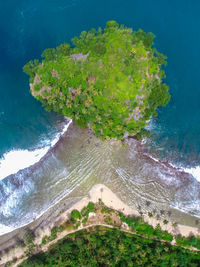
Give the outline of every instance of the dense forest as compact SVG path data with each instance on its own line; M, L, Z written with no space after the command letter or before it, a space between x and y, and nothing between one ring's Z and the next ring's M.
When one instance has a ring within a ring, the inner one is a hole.
M162 242L139 237L132 234L123 232L117 229L112 229L100 226L96 226L86 230L82 230L69 235L56 244L52 245L46 253L40 253L32 256L19 266L22 267L63 266L125 266L123 267L132 266L199 266L200 258L200 254L197 252L188 250Z
M154 35L151 33L146 33L141 30L135 32L130 28L128 28L123 25L119 26L117 22L113 21L109 21L104 29L85 31L81 32L80 37L75 37L72 39L73 45L67 43L59 45L56 49L52 48L46 49L42 54L42 62L35 60L29 62L24 66L24 70L30 77L30 81L31 93L36 99L40 100L47 110L53 110L74 120L81 127L89 126L98 137L105 138L116 138L121 139L126 135L142 137L146 132L144 128L151 117L156 114L156 110L158 106L166 105L170 98L167 85L161 82L166 77L161 65L166 64L166 57L157 51L153 46Z

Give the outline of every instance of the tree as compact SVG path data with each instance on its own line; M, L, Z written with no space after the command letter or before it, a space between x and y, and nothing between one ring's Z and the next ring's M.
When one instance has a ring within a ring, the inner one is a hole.
M56 48L58 55L64 56L68 56L69 55L71 51L70 44L66 43L67 44L62 44L57 47Z
M41 56L42 57L46 60L48 61L56 59L57 54L55 49L53 48L48 48L44 50Z
M19 265L21 267L38 266L46 266L44 267L57 266L199 266L199 261L200 259L199 252L187 250L177 246L173 246L166 242L162 242L139 237L132 234L122 232L116 229L111 229L104 227L92 227L87 230L82 230L65 237L56 244L53 244L47 252L34 255L29 258Z
M120 27L119 26L119 25L116 21L112 20L113 21L108 21L106 24L106 29L111 29Z
M71 219L75 219L76 220L81 218L81 215L79 211L77 210L72 210L71 215Z
M72 40L74 47L72 47L68 44L62 44L55 49L51 48L45 49L42 55L43 59L41 63L38 61L32 61L25 65L24 70L30 77L32 94L45 106L48 111L53 110L73 119L81 127L85 127L89 126L96 136L106 139L113 138L122 139L126 136L136 136L141 139L149 136L149 133L144 129L151 117L156 115L156 109L160 106L166 105L170 99L167 85L162 83L162 80L165 76L162 65L166 63L165 56L157 52L155 48L152 48L154 37L153 33L146 33L141 30L134 32L130 29L120 25L115 21L107 21L104 31L92 29L88 32L82 31L79 38L75 36Z
M105 54L106 50L106 48L103 42L101 41L100 41L96 43L94 47L94 50L95 54L101 55Z
M30 79L33 79L36 73L37 66L39 65L39 60L35 60L37 59L33 60L32 62L32 60L27 63L23 68L23 71L30 76Z

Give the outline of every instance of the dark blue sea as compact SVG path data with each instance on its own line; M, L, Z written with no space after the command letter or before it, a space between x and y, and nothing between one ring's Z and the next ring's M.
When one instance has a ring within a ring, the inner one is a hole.
M21 69L26 62L32 59L39 58L44 48L55 47L63 42L70 42L71 38L77 35L82 31L105 26L106 21L113 20L137 30L141 28L147 32L155 33L155 46L158 51L167 55L166 82L170 86L171 100L167 106L158 110L158 118L153 118L149 126L151 137L145 146L146 151L154 156L168 161L175 165L190 169L196 178L200 178L200 168L198 168L200 160L200 18L199 14L200 6L200 1L178 0L95 0L9 0L0 2L0 180L5 177L38 161L62 132L65 122L64 118L54 113L47 113L38 101L30 95L28 78Z

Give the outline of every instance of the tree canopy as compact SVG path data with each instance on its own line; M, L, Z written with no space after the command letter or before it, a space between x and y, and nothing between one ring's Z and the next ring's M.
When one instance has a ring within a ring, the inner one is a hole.
M43 103L47 110L53 110L74 120L81 127L89 126L97 136L104 138L113 138L122 139L125 133L131 136L143 133L149 119L156 114L157 107L166 105L170 98L167 85L161 82L165 76L162 65L166 63L165 56L157 52L153 46L154 35L140 30L133 32L131 28L128 28L123 25L119 26L117 22L113 21L108 21L104 30L100 28L98 30L92 29L88 32L82 31L79 37L74 37L72 40L73 44L72 48L69 43L62 44L55 49L48 48L42 54L42 63L37 60L28 62L24 67L24 71L30 76L30 85L32 95Z
M199 266L200 255L199 252L187 250L180 247L173 246L167 243L144 238L128 233L121 232L120 230L97 226L86 230L82 230L69 235L64 238L57 243L51 246L48 252L36 254L30 257L18 266L25 267L34 267L38 266L42 267L55 266L92 266L96 267L105 266L161 266L195 266Z

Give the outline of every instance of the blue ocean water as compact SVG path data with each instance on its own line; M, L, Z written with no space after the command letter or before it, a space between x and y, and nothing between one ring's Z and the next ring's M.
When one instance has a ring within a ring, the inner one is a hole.
M199 14L200 4L198 0L189 1L184 0L85 0L8 0L0 2L0 144L0 180L4 177L37 161L58 138L58 134L62 132L64 118L54 113L47 113L41 105L30 95L28 77L23 73L22 68L25 63L31 59L39 58L44 48L55 47L65 41L69 42L72 37L79 35L81 31L105 26L106 21L113 19L136 30L140 28L147 32L152 32L156 35L155 44L157 49L168 57L166 69L166 82L169 86L172 97L168 105L158 110L158 117L153 119L149 126L151 137L144 147L148 153L168 160L174 164L189 168L200 165L200 114L199 109L200 89L199 85L200 61L200 19ZM18 227L32 220L51 205L51 200L47 198L45 184L46 179L45 175L53 179L57 180L66 178L68 169L52 154L52 158L48 159L46 168L41 165L39 169L29 168L5 179L0 182L0 234L10 231L12 227ZM196 181L190 185L194 188L186 187L184 192L188 191L189 196L185 201L179 203L182 210L191 211L199 215L199 193ZM200 179L199 169L192 169L193 174ZM54 195L59 198L60 190Z
M50 141L60 129L59 126L63 118L53 113L46 113L41 104L33 98L29 92L28 78L22 71L22 66L31 59L39 58L42 51L48 47L54 47L63 42L68 41L83 30L88 30L93 27L104 27L107 20L113 19L136 30L140 28L147 32L151 31L156 35L155 44L156 48L168 56L168 64L166 68L166 81L169 86L172 97L170 102L166 107L159 110L157 118L153 120L151 130L152 135L151 142L147 144L147 150L155 153L159 156L173 160L188 166L198 164L200 152L200 111L200 88L199 83L200 63L200 19L199 15L200 5L198 0L189 1L185 0L129 0L125 1L119 0L103 0L99 1L85 0L52 0L48 1L30 0L9 0L0 2L0 35L1 39L0 46L0 156L11 150L40 148Z

